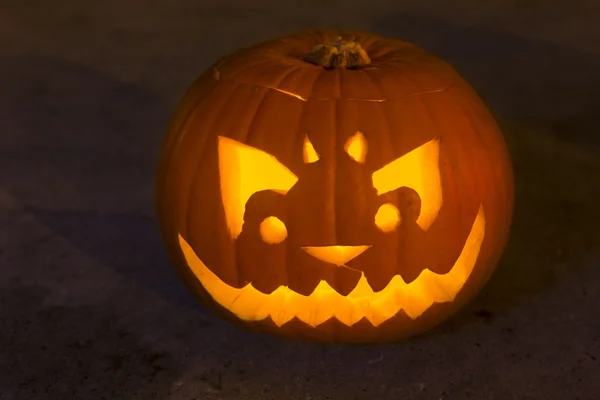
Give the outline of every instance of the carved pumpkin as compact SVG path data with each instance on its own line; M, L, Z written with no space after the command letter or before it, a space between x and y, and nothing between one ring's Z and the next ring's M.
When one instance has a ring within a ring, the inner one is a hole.
M158 175L157 204L160 226L173 263L193 292L225 316L253 328L295 338L360 342L393 340L419 333L443 321L477 293L493 272L507 239L513 207L513 183L509 157L497 124L476 94L451 66L411 44L374 35L352 32L315 31L277 39L237 52L217 62L196 81L180 103L165 141Z

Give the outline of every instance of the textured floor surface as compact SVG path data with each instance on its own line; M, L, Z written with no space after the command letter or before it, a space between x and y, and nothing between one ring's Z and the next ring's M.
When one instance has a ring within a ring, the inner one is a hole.
M427 0L394 1L180 0L79 2L74 0L0 0L0 400L74 399L222 400L513 399L600 400L600 24L600 6L596 0L526 0L454 1L452 8ZM517 182L517 202L512 239L499 269L480 296L453 319L430 334L404 343L370 346L318 345L285 341L247 332L218 319L198 306L169 269L153 215L153 178L159 144L176 101L196 75L222 55L262 39L307 28L330 26L354 28L410 40L452 62L479 92L498 117L512 151Z

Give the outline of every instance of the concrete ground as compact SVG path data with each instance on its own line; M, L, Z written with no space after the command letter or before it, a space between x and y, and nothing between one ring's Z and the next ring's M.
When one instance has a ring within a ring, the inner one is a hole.
M454 0L451 7L434 0L381 1L203 0L128 0L82 1L0 0L0 400L74 399L247 400L539 399L600 400L600 3L594 0ZM474 86L499 118L513 155L517 182L517 200L513 235L500 268L480 296L451 321L426 336L395 344L356 346L297 343L251 333L222 321L196 304L169 267L157 229L153 209L154 172L159 144L176 101L195 76L219 57L235 49L269 37L308 28L333 26L359 29L410 40L451 61Z

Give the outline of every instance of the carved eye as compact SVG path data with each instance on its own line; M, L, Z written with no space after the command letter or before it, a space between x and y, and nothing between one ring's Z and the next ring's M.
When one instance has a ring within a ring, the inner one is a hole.
M273 156L266 152L225 137L219 137L218 147L221 194L228 228L232 238L236 239L242 230L244 212L247 201L254 193L264 190L271 190L285 194L299 179L286 167Z
M261 223L259 229L262 238L266 243L273 244L281 243L287 236L287 230L285 224L278 218L274 216L271 216L264 219Z
M390 203L387 203L380 206L375 216L375 224L381 231L386 232L390 232L394 230L400 223L401 219L399 211L396 206Z
M395 190L401 187L408 187L414 189L421 199L421 211L416 223L423 229L427 230L436 218L441 207L442 201L442 190L439 163L439 139L434 139L389 163L372 174L373 185L379 195Z
M303 149L303 157L304 163L312 163L317 162L320 158L318 154L315 150L307 135L304 140Z

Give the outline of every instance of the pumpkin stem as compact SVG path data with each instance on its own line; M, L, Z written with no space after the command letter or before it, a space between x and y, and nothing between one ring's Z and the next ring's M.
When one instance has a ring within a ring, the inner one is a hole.
M341 37L337 37L335 41L331 44L320 44L316 46L305 56L304 60L315 65L327 68L336 68L340 67L350 69L354 69L371 63L371 59L361 45L355 41L344 41Z

